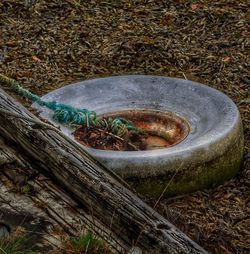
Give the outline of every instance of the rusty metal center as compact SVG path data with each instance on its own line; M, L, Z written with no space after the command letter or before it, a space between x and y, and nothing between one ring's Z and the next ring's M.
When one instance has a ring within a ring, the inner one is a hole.
M165 111L147 110L139 109L137 110L130 110L118 111L102 115L103 118L110 117L114 118L119 117L132 121L135 126L144 130L148 133L146 140L147 148L146 150L150 150L161 149L173 146L179 143L185 139L188 135L190 131L190 126L188 122L184 118L179 116L172 112Z

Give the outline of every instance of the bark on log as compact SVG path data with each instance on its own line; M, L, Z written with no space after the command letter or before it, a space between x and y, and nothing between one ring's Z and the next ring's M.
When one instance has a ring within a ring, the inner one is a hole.
M147 205L135 195L121 184L118 177L116 177L106 168L94 159L85 151L84 147L71 140L60 132L48 127L38 124L39 119L37 118L3 91L0 88L0 118L1 116L0 130L0 134L18 144L34 161L37 165L45 171L67 190L75 199L87 208L106 225L111 227L113 232L129 245L134 245L140 247L144 253L207 253L203 249L194 242L169 222ZM29 119L26 119L14 116L16 114ZM12 115L3 112L4 111L12 112Z
M111 253L122 253L130 246L127 246L114 236L109 227L106 227L85 210L66 193L49 179L32 166L28 159L15 147L11 147L11 144L6 144L0 135L0 222L10 227L12 233L21 228L24 233L28 238L27 246L32 246L34 250L41 251L41 253L61 253L61 248L65 248L64 243L71 236L80 236L89 231L100 237L106 244ZM30 189L30 191L23 191L25 187Z

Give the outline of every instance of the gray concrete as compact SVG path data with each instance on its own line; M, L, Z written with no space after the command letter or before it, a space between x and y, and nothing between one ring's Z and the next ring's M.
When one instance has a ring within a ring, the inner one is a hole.
M172 195L182 192L192 191L204 187L209 187L220 183L234 175L239 168L243 149L243 140L240 114L234 102L224 94L212 88L195 82L172 78L153 76L134 75L130 76L118 76L89 80L66 86L51 92L42 98L49 101L53 100L81 108L87 108L95 111L99 114L128 109L150 109L164 111L171 111L182 117L186 118L191 126L191 132L185 140L175 146L164 149L148 151L125 152L121 151L108 151L86 148L94 157L132 183L135 188L151 196L157 196L172 177L178 175L178 179L173 179L176 186L171 188L167 194ZM165 178L161 188L153 194L154 190L151 184L158 184L158 176ZM51 122L51 112L47 109L37 107L42 111L41 116ZM61 126L63 131L70 136L72 131L69 127ZM184 173L186 180L178 184L178 180L182 178ZM132 180L137 178L137 184ZM205 179L197 181L200 177ZM220 179L216 181L217 175ZM151 188L147 187L149 182ZM189 173L193 178L188 177ZM190 174L193 170L194 174ZM141 185L145 185L144 189Z

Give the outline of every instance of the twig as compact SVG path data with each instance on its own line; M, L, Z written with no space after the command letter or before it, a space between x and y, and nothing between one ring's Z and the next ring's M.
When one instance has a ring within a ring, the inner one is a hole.
M97 130L102 132L106 134L107 135L111 136L119 140L120 141L124 142L126 141L122 138L110 132L104 130L100 128L96 127ZM129 142L127 144L133 148L134 150L139 151L140 151L140 149L136 147L136 146Z
M187 78L185 74L186 73L182 73L182 74L185 79L186 81L187 79Z

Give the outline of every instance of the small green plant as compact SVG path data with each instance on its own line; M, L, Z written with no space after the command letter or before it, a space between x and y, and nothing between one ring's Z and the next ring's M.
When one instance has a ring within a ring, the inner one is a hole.
M0 254L39 254L29 249L28 250L25 246L27 239L26 237L16 237L14 238L10 236L4 236L0 237Z
M29 194L31 191L31 189L30 185L27 184L25 185L20 188L20 192L23 194Z
M102 254L109 253L107 245L105 244L103 240L97 238L92 232L89 232L84 235L77 237L71 237L69 240L67 248L72 252L70 253L78 254L82 253L95 254Z
M67 2L74 8L80 8L82 4L82 1L80 0L72 0Z

